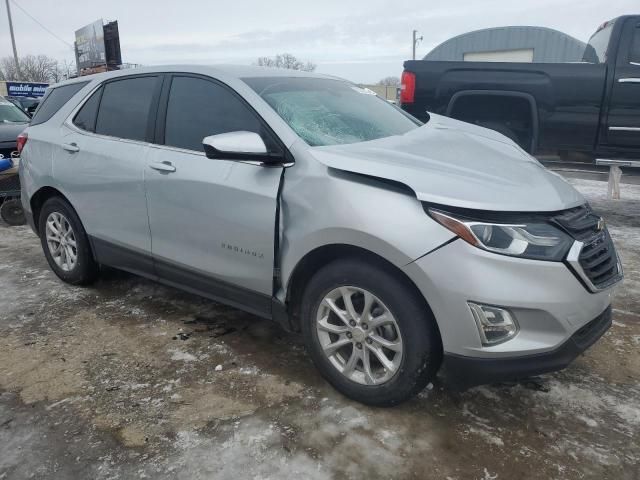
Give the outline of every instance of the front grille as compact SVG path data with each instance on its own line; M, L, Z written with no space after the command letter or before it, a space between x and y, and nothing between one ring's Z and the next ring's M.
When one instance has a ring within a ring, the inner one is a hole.
M597 215L587 206L582 206L567 211L555 217L554 221L575 239L584 243L576 259L584 277L597 289L602 289L616 282L622 274L614 244L601 218Z
M617 278L619 274L619 264L614 246L608 231L605 229L583 246L578 259L581 266L585 274L596 287L601 288L608 285L613 280Z

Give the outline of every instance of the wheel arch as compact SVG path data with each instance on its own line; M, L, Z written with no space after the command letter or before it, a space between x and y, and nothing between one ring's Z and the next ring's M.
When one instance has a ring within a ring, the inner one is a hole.
M533 154L538 146L539 134L539 125L537 101L534 96L528 93L515 91L503 90L462 90L453 94L447 106L445 115L454 118L453 115L457 104L462 100L468 99L473 97L477 98L484 97L496 97L504 99L516 99L527 102L529 108L529 114L532 127L531 139L528 151Z
M39 228L39 217L42 207L47 200L53 197L58 197L64 199L75 210L68 198L59 190L50 186L43 186L36 191L30 198L29 203L33 217L33 221L36 234L40 235Z
M381 256L371 251L361 247L349 244L326 244L318 247L306 253L296 264L286 283L286 303L288 307L288 313L291 326L294 331L300 331L300 311L302 300L306 286L316 271L323 266L340 259L359 259L374 264L390 273L412 291L429 312L434 319L440 343L442 344L440 331L437 320L429 304L411 278L398 267Z

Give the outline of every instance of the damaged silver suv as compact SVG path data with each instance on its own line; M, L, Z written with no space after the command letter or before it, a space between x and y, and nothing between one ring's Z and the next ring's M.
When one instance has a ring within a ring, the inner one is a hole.
M622 269L607 229L578 192L506 138L493 131L434 115L424 124L366 90L341 79L306 73L249 67L176 67L147 68L102 74L61 83L50 89L20 141L23 206L53 271L65 282L87 285L97 277L100 265L108 265L193 292L279 322L285 329L302 332L310 355L322 375L343 394L370 405L394 405L419 392L440 371L445 379L461 387L528 376L563 368L610 328L612 287L622 278Z

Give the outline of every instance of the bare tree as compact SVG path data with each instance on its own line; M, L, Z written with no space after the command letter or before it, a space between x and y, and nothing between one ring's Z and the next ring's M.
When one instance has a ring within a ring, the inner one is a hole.
M377 82L377 85L386 86L399 86L400 84L400 79L397 77L393 76L389 76L384 78Z
M316 68L316 64L308 61L306 62L299 60L293 55L289 53L282 53L284 54L279 54L273 57L262 57L258 58L256 64L259 66L306 71L313 72Z
M56 62L56 69L52 76L51 81L56 83L67 79L71 78L76 75L76 66L75 62L67 60L63 60L62 62Z
M71 73L76 70L72 63L65 61L61 64L56 60L45 55L27 55L19 58L20 70L21 75L19 77L13 57L5 57L0 60L0 78L6 80L10 80L47 83L60 81L68 77L67 72Z
M28 55L22 58L20 68L25 81L42 82L48 82L53 79L57 71L58 62L56 60L44 55L32 56L34 55Z
M18 80L18 77L15 63L13 57L5 57L0 59L0 74L4 80Z

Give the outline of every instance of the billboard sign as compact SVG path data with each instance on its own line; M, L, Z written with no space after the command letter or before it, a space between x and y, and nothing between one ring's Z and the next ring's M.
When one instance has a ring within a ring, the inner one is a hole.
M45 93L46 88L49 87L47 83L18 82L17 82L6 82L7 95L17 97L42 97Z
M75 44L78 70L100 66L106 64L106 58L104 38L103 20L99 19L92 23L83 27L75 32Z

